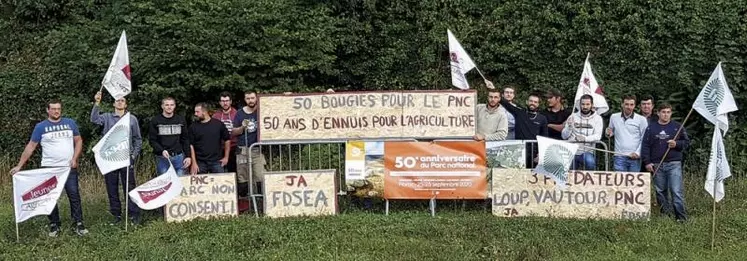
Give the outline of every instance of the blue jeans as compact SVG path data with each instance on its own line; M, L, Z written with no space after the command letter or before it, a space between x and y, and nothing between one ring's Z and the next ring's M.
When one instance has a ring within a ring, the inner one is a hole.
M583 152L583 153L579 155L575 155L574 158L573 164L571 169L576 170L596 170L595 159L594 154L590 152Z
M681 220L686 220L687 216L685 208L685 203L683 187L682 172L681 161L673 161L671 162L664 162L658 170L654 178L654 184L656 192L656 198L660 208L660 213L668 215L672 213L672 205L674 209L676 219ZM671 192L672 202L667 198ZM657 164L654 164L654 170Z
M169 166L169 162L170 160L176 172L177 176L184 176L185 172L184 171L183 164L184 154L177 154L167 159L162 156L158 155L156 157L156 166L157 174L160 175L164 173L168 170Z
M129 168L129 183L127 179L127 168L122 168L108 173L104 176L109 203L109 210L112 215L116 217L121 217L122 213L121 208L121 204L119 192L119 184L122 183L122 190L125 197L128 197L128 192L136 188L135 174L132 165ZM130 218L136 218L139 216L139 207L131 200L129 200L128 208ZM126 191L125 184L128 184Z
M614 156L613 159L613 167L614 171L627 172L637 172L641 171L641 160L639 159L631 159L630 157L626 156Z
M71 213L71 217L75 223L82 222L82 212L81 199L79 191L78 173L77 169L73 168L70 171L66 181L64 185L64 189L68 197L70 205ZM59 227L61 223L59 215L59 210L56 204L53 210L48 217L51 224L55 224Z
M221 165L220 161L197 161L197 162L199 169L199 174L212 173L224 173L225 169Z

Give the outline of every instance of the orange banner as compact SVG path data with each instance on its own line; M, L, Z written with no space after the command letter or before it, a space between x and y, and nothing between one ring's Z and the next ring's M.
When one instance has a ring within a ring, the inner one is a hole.
M484 142L468 141L446 141L444 142L385 142L384 149L384 165L385 169L384 198L389 199L429 199L435 197L439 199L483 199L487 197L486 188L487 190L485 147Z

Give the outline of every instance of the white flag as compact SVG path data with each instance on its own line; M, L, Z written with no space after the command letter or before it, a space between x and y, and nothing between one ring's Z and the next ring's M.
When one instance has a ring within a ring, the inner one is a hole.
M538 150L538 164L534 170L535 173L541 174L552 178L558 187L565 188L569 170L579 145L559 140L537 136Z
M166 172L159 176L150 180L134 189L128 193L131 199L142 209L150 210L161 207L165 205L181 193L183 186L172 165Z
M735 100L728 86L721 67L720 61L708 80L693 104L693 108L701 114L702 116L722 130L724 135L728 130L728 113L738 110Z
M575 108L580 108L580 100L583 95L588 94L592 96L593 100L593 106L597 114L599 115L603 114L609 110L609 107L603 94L603 90L599 85L594 75L587 54L587 57L585 61L583 70L574 100Z
M122 98L131 92L131 75L127 43L125 31L123 31L111 62L102 82L102 84L112 96L116 99Z
M32 217L39 215L49 215L55 207L63 189L70 171L70 167L57 167L55 168L44 168L18 172L13 175L13 188L15 216L16 223L20 223Z
M101 139L92 149L98 167L103 175L115 170L130 166L131 151L130 150L131 143L130 134L130 123L131 121L129 112L127 112Z
M475 64L452 33L451 31L447 29L447 35L449 44L450 60L451 69L452 83L455 87L462 89L470 89L469 85L465 76L466 73L472 69L475 68Z
M705 190L714 197L716 202L720 201L725 195L724 185L723 180L731 176L730 167L727 160L722 139L722 135L719 135L720 130L716 129L715 128L712 142L712 146L705 186ZM715 191L713 190L715 185Z

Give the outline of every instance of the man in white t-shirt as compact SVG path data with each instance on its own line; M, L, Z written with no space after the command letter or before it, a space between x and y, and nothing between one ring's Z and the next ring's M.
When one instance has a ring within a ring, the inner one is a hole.
M79 191L78 174L77 169L79 156L81 155L83 141L81 137L77 126L74 120L61 117L62 107L61 101L57 100L53 100L47 103L47 108L48 118L36 125L33 131L31 139L26 146L18 163L15 167L11 169L11 175L20 171L32 155L38 144L42 145L42 156L41 167L71 167L69 174L64 186L64 189L69 199L72 219L75 223L73 230L76 234L82 236L88 233L82 221L82 212L81 199ZM54 209L48 217L50 222L49 231L49 237L56 237L59 233L61 224L58 207L56 205Z

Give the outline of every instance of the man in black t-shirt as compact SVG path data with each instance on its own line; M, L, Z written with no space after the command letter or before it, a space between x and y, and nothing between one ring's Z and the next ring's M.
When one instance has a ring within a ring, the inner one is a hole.
M541 112L547 118L548 128L548 136L553 139L562 140L561 134L565 122L571 114L570 110L564 107L562 101L562 94L559 90L555 89L550 89L547 93L545 97L547 102L547 108Z
M196 160L196 164L192 164L190 170L190 174L205 173L221 173L225 172L224 168L228 162L230 150L230 135L224 124L220 121L209 116L209 109L207 103L200 103L195 106L194 110L197 121L190 126L189 134L191 147L191 153Z

